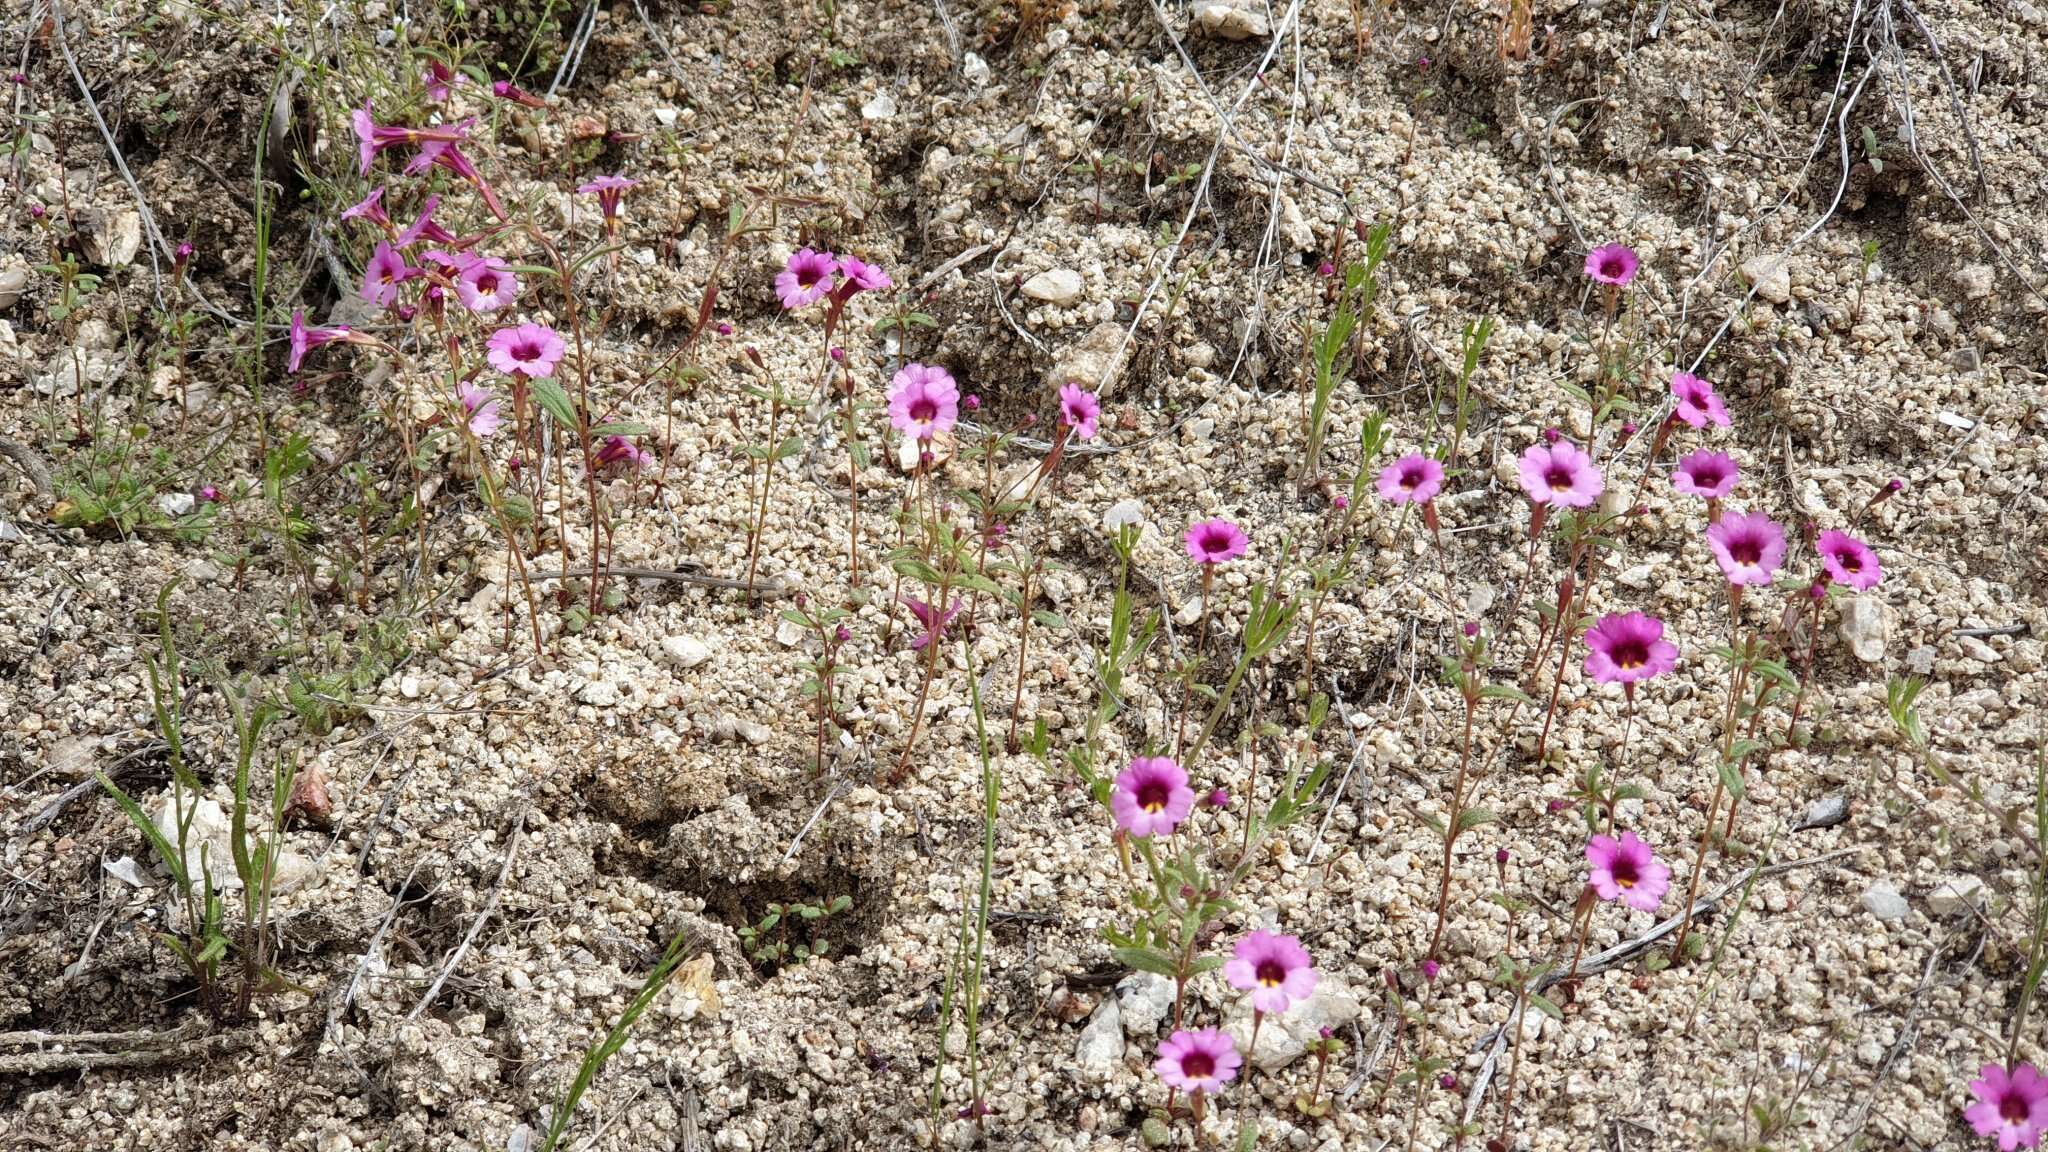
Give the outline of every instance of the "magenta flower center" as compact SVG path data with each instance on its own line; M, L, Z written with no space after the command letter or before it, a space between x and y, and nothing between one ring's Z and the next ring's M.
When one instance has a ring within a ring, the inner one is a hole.
M1287 975L1285 967L1276 960L1268 960L1258 965L1255 972L1257 978L1260 984L1267 987L1277 987L1283 984Z
M797 281L801 287L809 288L821 282L824 277L823 270L815 266L807 265L798 270Z
M1424 470L1418 466L1411 466L1403 470L1400 481L1403 488L1412 491L1421 485L1425 479Z
M2031 1110L2028 1100L2019 1092L2007 1092L1999 1103L1999 1114L2003 1120L2013 1123L2024 1123L2030 1118Z
M1199 547L1205 554L1218 555L1226 551L1229 545L1228 537L1222 532L1212 530L1202 534L1198 542Z
M1743 536L1730 539L1727 546L1731 558L1741 565L1755 565L1760 562L1762 554L1761 542L1753 537Z
M1626 857L1617 857L1610 867L1610 873L1615 883L1622 889L1632 889L1638 881L1639 874L1634 862Z
M911 401L908 411L912 420L922 423L934 420L938 413L938 405L929 396L919 396Z
M1206 1052L1195 1050L1184 1055L1181 1060L1181 1068L1183 1075L1190 1079L1203 1079L1212 1076L1216 1068L1214 1059ZM2017 1097L2008 1097L2009 1101Z
M1694 466L1691 470L1694 482L1700 486L1709 488L1719 486L1726 478L1726 474L1717 463L1705 463Z
M1851 551L1844 550L1835 553L1834 558L1839 566L1849 573L1856 573L1860 571L1860 557Z
M1600 267L1603 275L1610 278L1618 278L1626 273L1626 263L1617 255L1610 255L1603 258Z
M1545 481L1553 491L1561 492L1570 490L1573 486L1575 478L1573 471L1564 465L1553 464L1545 473Z
M479 275L476 280L476 287L479 293L485 295L492 295L497 292L499 281L494 272L486 272Z
M1136 791L1136 798L1140 807L1149 813L1157 813L1165 809L1171 795L1171 789L1165 780L1149 779L1140 784Z
M530 362L540 360L543 355L543 349L539 342L530 340L522 340L513 344L510 350L513 358L521 362Z
M1642 667L1649 662L1649 646L1637 637L1624 637L1613 642L1610 648L1610 657L1617 666L1625 670L1632 670Z

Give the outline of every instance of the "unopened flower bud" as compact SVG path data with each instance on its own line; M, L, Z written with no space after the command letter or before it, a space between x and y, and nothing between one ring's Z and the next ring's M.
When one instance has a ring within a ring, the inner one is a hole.
M1436 979L1440 971L1440 963L1434 959L1424 960L1421 969L1425 980L1432 982Z
M716 331L720 336L729 336L733 334L734 328L730 323L722 322L717 325Z
M981 406L981 400L978 394L970 394L963 397L961 402L964 409L971 411L978 410Z
M1561 431L1555 427L1546 427L1542 433L1542 437L1547 443L1554 444L1560 440L1562 435Z
M1334 263L1326 260L1320 264L1317 270L1317 275L1326 278L1333 277L1336 273L1336 268Z
M1511 856L1510 850L1503 847L1496 850L1495 858L1497 863L1503 865L1507 864L1510 860Z

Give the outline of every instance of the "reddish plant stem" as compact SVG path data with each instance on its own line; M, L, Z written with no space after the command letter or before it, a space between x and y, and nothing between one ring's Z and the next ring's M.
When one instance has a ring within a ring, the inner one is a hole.
M1426 955L1431 958L1436 957L1446 921L1455 841L1459 834L1459 824L1464 802L1464 792L1469 768L1472 737L1478 697L1468 690L1465 700L1465 712L1459 765L1446 822L1435 925Z

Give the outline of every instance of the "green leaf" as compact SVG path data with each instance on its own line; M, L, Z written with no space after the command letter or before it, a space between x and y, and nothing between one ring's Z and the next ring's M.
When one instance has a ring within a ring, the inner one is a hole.
M1561 1021L1564 1017L1558 1006L1541 994L1530 993L1528 997L1528 1004L1543 1014Z
M652 435L653 429L646 424L629 421L620 421L601 424L591 428L592 437L613 435L630 436Z
M904 557L893 561L892 568L899 574L917 580L931 587L937 587L941 582L939 575L930 565L913 557Z
M1465 809L1459 813L1455 824L1457 831L1461 834L1471 829L1494 821L1496 816L1484 807L1472 807Z
M1737 764L1726 760L1717 762L1717 769L1723 786L1735 800L1739 801L1744 798L1745 789L1741 773Z
M574 428L578 423L575 406L559 383L549 378L538 378L531 381L531 388L537 403L565 427Z
M1480 689L1480 696L1484 699L1505 699L1533 705L1535 701L1531 696L1510 684L1487 684Z
M1178 974L1173 963L1168 957L1149 949L1134 947L1119 947L1112 949L1112 954L1120 963L1137 970L1174 978Z
M1068 629L1069 625L1064 617L1057 613L1046 610L1034 610L1031 614L1031 619L1042 627L1064 631Z
M799 437L791 436L776 447L773 459L780 460L794 456L802 451L802 442Z

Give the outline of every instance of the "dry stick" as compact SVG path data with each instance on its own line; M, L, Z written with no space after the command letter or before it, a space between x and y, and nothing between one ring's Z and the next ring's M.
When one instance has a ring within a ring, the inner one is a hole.
M417 1020L437 996L446 980L460 965L484 924L496 910L501 894L522 842L526 808L523 804L512 822L512 832L500 872L490 888L485 902L457 947L436 977L421 1000L407 1016L407 1020Z

